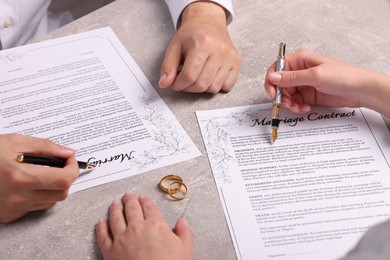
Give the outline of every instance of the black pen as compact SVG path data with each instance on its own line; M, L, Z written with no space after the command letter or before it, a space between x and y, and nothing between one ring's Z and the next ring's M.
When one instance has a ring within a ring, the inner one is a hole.
M26 163L39 165L46 166L63 168L65 166L66 160L67 159L53 157L37 156L21 154L17 156L16 160L21 163ZM96 167L96 165L90 163L77 161L78 165L80 169L92 169Z

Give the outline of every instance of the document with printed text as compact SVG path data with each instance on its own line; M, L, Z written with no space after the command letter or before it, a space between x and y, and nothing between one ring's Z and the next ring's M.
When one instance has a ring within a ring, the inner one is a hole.
M329 109L315 107L307 114L299 115L283 110L278 137L275 143L271 145L271 104L256 105L196 112L205 145L238 259L251 260L279 259L284 260L326 260L337 259L344 256L351 250L369 227L390 218L390 134L381 116L371 110L355 108Z
M116 36L109 27L7 50L0 51L0 133L16 133L49 139L56 143L76 149L78 160L96 164L96 170L82 173L72 186L70 192L74 192L196 157L201 155L184 130Z

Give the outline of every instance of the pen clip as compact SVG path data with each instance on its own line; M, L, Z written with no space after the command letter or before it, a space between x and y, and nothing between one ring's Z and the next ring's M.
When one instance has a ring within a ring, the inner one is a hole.
M280 43L279 46L279 53L278 58L280 59L284 59L285 55L286 47L286 43Z

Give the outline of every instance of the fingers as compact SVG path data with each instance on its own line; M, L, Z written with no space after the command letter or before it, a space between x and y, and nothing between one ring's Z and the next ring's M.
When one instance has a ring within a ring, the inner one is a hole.
M311 86L315 87L319 84L318 75L319 77L318 73L315 68L310 68L310 69L295 71L291 71L273 72L269 74L269 81L273 84L283 88L289 88L299 86Z
M170 87L173 83L178 73L178 69L180 65L182 49L181 50L181 45L177 43L176 38L172 39L166 51L162 66L161 67L161 71L160 75L159 85L161 88L165 88Z
M315 86L321 83L321 76L322 72L319 66L328 60L327 58L307 50L300 50L290 55L286 55L285 62L285 70L282 72L275 72L276 63L273 63L267 71L266 76L264 87L270 99L275 99L275 85L285 88L292 88L296 86L304 86L302 85Z
M160 212L153 201L149 198L144 196L140 196L139 201L143 211L144 218L145 220L150 219L162 219Z
M96 225L96 232L97 240L98 244L102 251L103 255L112 247L113 241L110 235L110 228L106 220L102 219L100 219Z
M235 84L237 81L239 72L239 68L233 68L231 69L230 69L223 85L222 90L226 92L230 92L233 88Z
M122 203L118 200L114 200L111 205L110 208L109 212L110 216L109 221L112 233L114 238L121 234L125 230L127 225L126 222L125 218L123 214L123 207Z
M223 62L222 57L216 57L212 56L208 57L205 56L203 60L201 60L202 57L198 56L196 61L189 58L187 58L183 66L182 70L177 76L171 88L176 91L183 91L193 93L199 93L206 92L215 94L222 90L223 91L227 92L231 91L237 81L240 65L236 67L231 65L230 61ZM240 60L239 61L235 64L240 64Z
M181 80L180 76L182 76L184 83L188 84L186 88L182 89L186 92L190 92L194 93L205 92L218 93L220 90L224 82L215 82L216 75L223 69L220 66L219 61L212 57L208 57L206 61L198 67L199 71L197 70L192 70L194 71L186 70L192 65L188 65L191 61L188 59L185 64L188 66L183 66L183 69L178 78L178 80Z
M185 61L183 65L182 70L180 71L171 87L174 91L181 91L191 86L198 81L198 79L209 57L207 53L203 50L198 50L194 51L190 51L185 58ZM204 75L211 77L215 76L215 71L211 67L212 71L204 71Z
M138 197L136 194L132 193L126 193L122 199L123 202L125 206L125 210L124 210L126 218L127 223L133 223L136 225L144 221L143 211L139 202Z
M188 225L187 221L183 218L181 218L177 221L176 225L174 229L174 233L183 241L184 247L186 247L187 250L185 251L192 252L193 244L193 235L192 231Z
M269 99L273 100L275 97L276 93L275 89L275 85L274 84L270 82L269 78L269 74L275 71L276 66L276 62L274 62L267 71L264 84L265 91L267 92Z

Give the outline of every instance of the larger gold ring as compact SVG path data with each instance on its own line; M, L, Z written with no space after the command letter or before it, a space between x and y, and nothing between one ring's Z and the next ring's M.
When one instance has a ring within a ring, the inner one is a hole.
M182 179L180 176L174 175L166 175L168 176L164 176L160 181L159 185L163 192L164 191L166 193L170 193L174 194L180 191L182 185L177 188L171 188L173 182L174 184L174 182L179 183L177 182L184 184ZM169 181L173 181L168 186L164 186L164 183Z
M176 200L181 200L185 198L186 198L187 192L188 192L188 188L186 184L180 181L175 181L171 183L168 188L168 192L171 197ZM185 189L185 190L181 196L176 195L178 194L178 193L177 189L180 191L182 191L182 187L186 188ZM173 184L174 185L178 185L179 187L179 188L172 189ZM174 193L171 191L175 191Z

